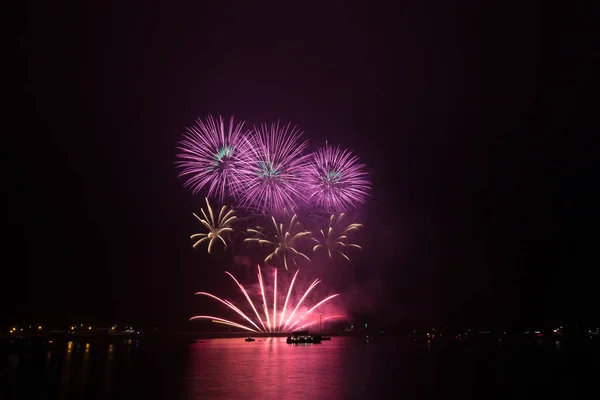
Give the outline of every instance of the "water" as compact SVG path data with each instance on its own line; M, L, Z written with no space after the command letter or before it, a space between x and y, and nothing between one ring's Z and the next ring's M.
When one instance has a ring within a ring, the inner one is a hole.
M175 343L118 345L75 343L32 354L4 356L0 365L0 398L5 399L248 399L400 399L481 398L589 398L600 367L598 352L584 346L567 349L558 343L531 344L509 348L496 345L468 345L457 342L443 345L399 339L379 339L369 344L358 338L335 337L319 345L287 345L284 338L257 338L255 342L247 343L242 339L208 339L201 343L189 344Z

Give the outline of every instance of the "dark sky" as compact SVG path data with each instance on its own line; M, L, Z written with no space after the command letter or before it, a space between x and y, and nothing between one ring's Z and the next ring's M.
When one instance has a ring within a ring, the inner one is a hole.
M96 5L74 2L24 2L14 17L16 48L14 82L3 139L5 213L4 290L7 322L36 321L55 323L124 321L181 325L204 305L191 296L197 290L220 288L224 260L208 258L192 251L188 236L197 228L191 214L203 200L184 188L174 166L176 142L195 118L220 113L255 123L280 119L298 124L315 145L326 140L354 148L371 169L374 193L363 213L367 236L363 258L353 266L355 284L371 302L366 309L394 323L519 324L586 321L598 303L598 167L593 139L598 127L592 79L598 57L594 44L592 7L553 8L545 2L499 2L497 6L446 2L354 6L342 1L303 2L295 8L278 2L212 2L208 5L140 2L105 2Z

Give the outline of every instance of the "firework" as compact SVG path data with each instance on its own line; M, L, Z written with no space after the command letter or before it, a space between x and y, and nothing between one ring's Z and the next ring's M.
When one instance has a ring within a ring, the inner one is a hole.
M346 211L360 203L364 203L370 189L370 184L364 165L359 163L359 158L348 149L343 150L339 147L331 147L326 143L325 147L319 149L312 154L307 172L309 186L310 198L316 206L330 212Z
M264 124L254 130L253 134L249 137L250 151L244 152L244 156L241 160L238 177L234 190L241 206L263 212L279 214L286 210L291 211L299 204L305 202L307 197L307 188L305 175L308 158L302 154L309 143L305 141L300 141L302 132L288 124L281 127L278 122L268 126Z
M348 224L345 221L345 214L341 213L338 217L334 214L331 214L327 228L319 230L319 234L312 238L318 243L312 248L315 253L320 250L325 250L330 258L332 258L333 254L338 254L345 258L348 262L350 259L346 253L347 248L352 248L363 249L358 245L353 243L349 243L349 235L364 226L356 223Z
M255 320L232 302L206 292L199 292L195 294L212 298L227 306L247 322L241 323L218 317L203 315L193 316L190 320L208 319L215 323L227 325L257 333L281 333L290 332L299 327L307 327L316 323L319 319L310 319L316 310L321 306L340 294L334 294L326 297L315 304L306 311L301 307L311 292L321 281L317 278L309 286L295 305L289 303L299 271L296 271L288 288L283 307L277 309L277 270L274 271L273 292L273 302L269 305L263 277L260 267L258 265L258 280L260 288L263 313L259 312L254 302L244 287L231 273L225 271L234 281L246 299L256 319ZM346 318L342 315L334 315L323 319Z
M183 140L178 147L181 152L176 156L182 160L176 163L181 169L179 176L188 177L184 185L192 188L195 194L207 187L209 197L215 196L219 201L223 201L228 190L235 185L236 179L235 172L241 157L248 147L247 140L243 131L243 122L235 124L232 116L227 126L222 117L216 118L209 116L204 120L198 119L195 126L188 128Z
M191 235L191 239L196 241L193 246L194 249L204 242L208 242L208 252L210 255L214 242L218 239L227 247L225 236L234 230L229 226L236 220L235 211L233 210L227 210L227 206L222 206L222 207L216 219L207 197L205 198L208 212L208 216L203 208L201 208L201 213L204 218L199 217L197 214L193 214L208 231L208 233L199 233Z
M285 269L288 270L289 263L296 267L296 259L303 258L310 261L309 257L296 249L297 243L303 238L310 237L311 233L303 228L299 222L295 213L291 218L287 227L282 223L277 223L275 217L271 217L275 233L271 235L264 229L258 225L255 229L248 229L247 232L255 236L243 240L248 243L257 243L261 245L265 245L274 250L265 257L264 261L269 262L276 258L282 259Z

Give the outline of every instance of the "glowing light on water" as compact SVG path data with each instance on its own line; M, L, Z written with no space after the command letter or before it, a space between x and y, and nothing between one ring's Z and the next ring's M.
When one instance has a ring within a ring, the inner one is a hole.
M299 326L306 327L314 324L317 320L307 320L317 308L340 295L332 294L319 301L295 319L296 314L311 292L322 280L316 279L311 283L286 319L286 313L297 276L300 271L296 271L289 286L283 307L278 311L277 304L277 268L274 272L273 291L273 302L269 306L262 273L259 265L257 276L261 293L262 306L264 314L264 318L260 316L256 306L246 290L231 273L226 272L234 281L248 302L256 317L256 321L230 301L206 292L199 292L195 294L212 298L227 306L245 320L249 324L244 324L219 317L207 315L198 315L190 318L190 320L210 320L215 323L226 325L257 333L281 333L290 332ZM322 319L326 320L345 317L339 314ZM269 310L272 306L272 314Z

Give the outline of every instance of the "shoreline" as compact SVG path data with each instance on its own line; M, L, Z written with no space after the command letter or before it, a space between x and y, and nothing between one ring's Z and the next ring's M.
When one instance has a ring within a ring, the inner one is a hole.
M265 333L243 332L180 332L140 334L129 334L84 333L52 332L37 332L29 334L25 333L20 335L4 335L0 336L0 341L23 340L28 340L41 341L48 340L61 341L86 341L119 342L125 340L179 341L184 340L211 339L242 338L252 337L255 338L287 338L292 333ZM358 337L376 334L367 332L330 332L324 331L320 333L310 332L313 334L332 337Z

